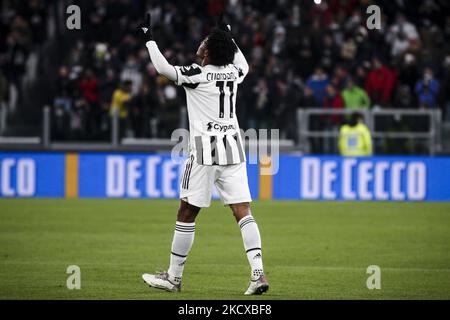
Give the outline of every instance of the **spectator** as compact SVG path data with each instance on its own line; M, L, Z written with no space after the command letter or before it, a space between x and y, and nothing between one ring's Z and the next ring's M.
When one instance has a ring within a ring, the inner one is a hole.
M279 55L283 52L285 45L286 35L285 37L286 31L283 25L279 24L275 27L274 34L274 39L272 43L271 50L272 54L275 55Z
M326 96L324 100L324 107L329 109L336 110L342 110L344 107L344 102L342 97L338 90L332 85L328 85L326 88ZM339 127L342 122L342 116L338 115L332 115L323 118L325 129L329 131L337 132ZM334 138L329 137L324 139L324 152L331 154L336 154L335 142Z
M6 105L8 93L8 83L7 79L4 75L1 69L0 70L0 108L4 107L4 105Z
M316 107L320 105L314 95L314 91L308 86L305 86L303 90L303 95L300 100L300 106L303 108L312 108Z
M354 80L356 85L361 87L365 87L366 80L367 78L368 72L367 68L363 65L361 65L356 67L356 71L355 73ZM370 66L370 63L366 61L366 64L367 62Z
M395 94L395 97L394 104L396 108L401 108L405 109L412 108L416 105L415 100L412 94L412 92L409 86L405 84L400 84L402 85L399 85Z
M52 123L53 125L52 135L57 139L68 139L70 134L70 116L72 111L74 100L75 89L73 85L73 82L70 78L70 73L69 69L65 66L61 66L58 71L57 81L55 89L55 97L53 100L53 119Z
M313 51L312 39L310 33L306 30L299 27L293 27L287 35L287 53L295 62L295 72L298 73L304 80L314 70L315 60L316 59L314 49Z
M360 156L370 156L373 154L372 145L372 140L369 128L364 124L362 114L358 113L354 113L351 115L351 119L348 124L343 125L340 130L339 139L339 151L342 156L349 156L353 157Z
M87 131L86 133L87 108L88 108L86 99L80 95L75 101L70 113L70 140L85 140Z
M110 115L113 116L114 112L118 112L119 120L120 132L120 136L123 137L127 131L129 126L128 125L129 103L132 98L131 94L132 88L132 82L129 80L125 80L121 85L121 86L114 91L111 104L110 111Z
M110 117L108 116L109 110L111 106L111 100L116 89L118 78L116 73L113 68L108 68L104 73L99 79L99 84L100 98L99 96L101 119L99 125L100 133L101 137L98 138L102 139L103 137L109 139L108 130L110 126Z
M147 137L158 138L158 128L157 128L161 113L159 102L156 92L155 85L151 86L149 83L145 82L142 87L140 94L135 98L134 106L135 110L134 115L134 123L133 127L135 132L136 137Z
M326 34L323 38L320 50L322 57L321 58L320 63L323 67L327 73L331 72L336 63L337 59L337 50L332 38L331 34Z
M270 98L270 94L267 81L261 77L257 82L252 91L253 95L253 101L254 105L253 112L249 116L249 123L250 127L255 128L259 128L262 126L264 126L265 116L269 111Z
M443 106L444 116L446 120L446 121L450 121L450 55L449 53L444 60L443 65L443 73L444 75L442 81L441 90L440 101L442 108Z
M347 81L349 77L347 69L341 65L337 65L334 70L334 71L331 82L336 89L340 91L344 89L346 85Z
M404 56L400 64L398 81L402 84L408 85L411 91L413 91L416 83L420 75L417 64L418 62L417 58L413 53L407 52Z
M307 80L306 85L310 88L312 89L315 98L317 102L321 105L326 95L326 88L330 82L327 75L321 67L317 67L314 71L313 75Z
M16 110L18 98L22 92L22 82L26 69L26 64L30 51L30 30L27 21L21 16L16 16L13 21L10 34L7 36L6 47L6 51L8 55L8 58L5 70L10 84L12 85L14 94L11 96L10 107L11 112Z
M131 95L136 96L140 92L143 80L142 75L139 64L137 58L133 53L127 56L127 60L122 70L121 77L122 82L127 80L131 81L132 87Z
M355 84L353 79L350 77L347 81L347 86L342 92L342 96L344 100L345 108L348 109L370 109L370 99L365 90Z
M417 83L415 89L418 99L420 108L437 108L437 100L439 92L440 84L438 80L434 78L433 72L431 68L425 68L423 73L423 77Z
M3 74L2 70L0 68L0 134L2 134L5 129L6 125L7 100L8 92L8 83L6 78Z
M398 13L396 19L396 23L390 27L386 37L387 42L391 45L391 55L395 58L400 56L407 51L410 46L412 42L416 42L419 40L419 36L415 25L414 25L408 21L403 13Z
M280 138L284 139L295 138L297 137L297 126L296 121L291 121L297 117L296 112L300 105L301 93L301 86L299 81L293 81L291 84L280 81L278 81L277 86L279 98L276 103L278 107L274 109L274 121L272 127L280 128Z
M99 101L99 94L98 81L94 74L92 70L87 70L83 78L80 80L78 85L82 93L84 98L90 103L93 104L97 104Z
M303 108L316 108L323 105L315 98L314 92L307 84L303 90L303 95L300 100L300 106ZM323 130L323 122L319 116L311 116L309 123L309 130L316 131ZM311 148L313 153L319 153L322 149L322 138L310 138Z
M160 114L158 118L159 119L158 134L162 137L170 137L173 131L179 127L179 123L180 119L179 115L180 113L180 101L178 97L178 93L176 87L169 83L166 83L162 88L162 93L163 97L161 101L160 108Z
M43 1L37 0L30 0L29 3L29 8L26 8L25 13L25 17L30 24L31 33L33 44L36 46L40 46L46 39L47 34L46 33L47 23L46 25L47 19L47 13L46 8Z
M84 77L79 81L78 85L81 92L87 103L86 118L87 116L87 130L92 139L98 138L99 132L101 128L98 124L101 122L102 112L99 101L100 96L99 91L99 85L98 80L94 74L92 70L88 69L85 73Z
M332 85L328 85L326 88L326 95L324 99L324 103L323 104L325 108L336 110L340 110L344 108L344 101L341 95L337 89ZM340 124L343 118L337 115L333 115L329 117L324 118L330 127L333 127Z
M374 57L372 60L372 69L368 74L365 86L365 88L373 104L376 105L386 106L390 103L392 91L394 88L396 77L395 73L382 64L380 57Z
M352 33L348 32L345 37L345 39L341 47L341 52L340 50L341 58L347 65L349 65L354 61L357 54L358 48Z

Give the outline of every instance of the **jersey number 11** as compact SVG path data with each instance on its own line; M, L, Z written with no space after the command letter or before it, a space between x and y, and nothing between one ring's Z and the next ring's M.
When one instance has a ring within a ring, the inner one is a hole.
M219 118L224 118L224 108L225 92L224 90L225 86L229 88L230 96L229 94L230 110L230 118L233 118L234 110L233 102L234 92L234 81L229 81L225 83L225 81L217 81L215 86L219 88L220 95L219 102Z

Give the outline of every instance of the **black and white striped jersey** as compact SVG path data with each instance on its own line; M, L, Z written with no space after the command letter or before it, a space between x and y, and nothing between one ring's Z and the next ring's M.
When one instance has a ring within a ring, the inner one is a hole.
M244 147L236 114L236 100L238 85L242 82L248 71L248 66L241 52L244 64L243 68L239 64L239 59L232 64L220 67L212 65L200 66L196 64L188 66L174 66L177 75L176 84L185 87L186 94L190 136L190 153L195 157L198 164L207 165L228 165L241 163L246 161Z

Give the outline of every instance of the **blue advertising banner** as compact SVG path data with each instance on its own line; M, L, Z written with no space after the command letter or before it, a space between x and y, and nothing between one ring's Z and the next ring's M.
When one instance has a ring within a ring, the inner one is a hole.
M142 154L93 154L83 153L79 155L79 197L84 198L162 198L178 198L180 182L184 168L184 162L177 163L171 159L170 155ZM253 198L258 198L258 166L254 165L247 165L250 189ZM213 197L218 198L217 192L213 190Z
M361 201L450 201L450 157L386 157L344 158L336 156L309 156L281 155L279 161L279 171L268 179L260 179L258 165L247 164L248 177L252 198L258 199L261 191L265 190L263 198L269 199ZM76 154L54 153L0 152L0 197L65 197L98 198L177 198L184 164L172 161L169 154L121 153L82 153ZM214 198L218 198L217 192L213 191Z
M450 201L450 158L446 157L380 157L358 158L299 156L280 156L279 173L273 177L273 199L335 200L395 201Z
M6 153L0 152L0 197L64 197L65 187L65 155L62 153Z
M184 167L183 163L177 163L171 160L170 155L126 154L80 154L79 159L79 196L82 198L88 197L109 198L177 198L179 191L179 182Z

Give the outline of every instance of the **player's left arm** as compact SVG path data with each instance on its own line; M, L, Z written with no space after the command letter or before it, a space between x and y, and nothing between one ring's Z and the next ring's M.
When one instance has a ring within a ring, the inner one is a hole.
M239 78L243 80L248 73L249 71L249 66L247 61L244 55L237 45L236 43L236 45L237 51L234 58L233 64L238 68L239 72ZM234 38L233 41L234 43Z
M171 65L160 51L156 43L153 38L151 23L151 17L150 13L147 13L146 20L144 24L140 26L138 30L138 34L141 39L146 42L146 46L148 50L151 60L154 66L158 73L164 75L169 79L173 81L177 81L177 73L173 65Z
M231 26L225 22L223 15L222 13L216 26L220 29L226 32L228 32L233 39L234 44L235 43L237 51L236 51L233 63L238 69L240 82L243 80L249 71L249 66L247 61L244 55L236 43L231 33Z

